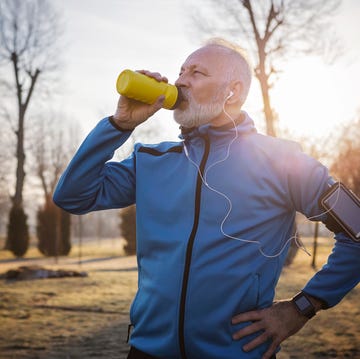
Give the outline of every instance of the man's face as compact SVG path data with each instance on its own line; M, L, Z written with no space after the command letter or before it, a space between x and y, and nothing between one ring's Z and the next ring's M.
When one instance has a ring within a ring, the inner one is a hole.
M226 89L227 85L224 79L224 64L222 60L225 56L223 52L219 47L213 46L206 46L196 51L189 56L181 68L179 77L174 84L179 87L184 99L179 106L174 112L174 120L184 127L193 127L208 123L216 119L222 115L224 102L226 98Z

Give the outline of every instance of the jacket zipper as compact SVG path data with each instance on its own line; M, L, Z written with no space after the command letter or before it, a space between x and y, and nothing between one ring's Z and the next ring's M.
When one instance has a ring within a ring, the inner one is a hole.
M203 175L206 163L208 158L210 147L210 143L208 137L203 136L205 143L204 152L199 168L199 172L197 176L196 188L195 197L195 205L194 218L192 230L189 237L187 246L185 263L183 275L182 287L180 304L179 319L179 342L181 357L182 359L186 359L185 342L184 326L185 318L185 312L187 289L190 270L192 255L193 246L198 227L199 221L201 200L202 180L200 173Z

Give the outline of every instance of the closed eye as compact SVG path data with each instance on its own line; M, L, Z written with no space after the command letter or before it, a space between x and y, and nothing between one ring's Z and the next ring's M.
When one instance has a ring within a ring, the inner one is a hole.
M194 70L193 73L195 74L199 74L204 76L208 76L207 75L205 72L197 70Z

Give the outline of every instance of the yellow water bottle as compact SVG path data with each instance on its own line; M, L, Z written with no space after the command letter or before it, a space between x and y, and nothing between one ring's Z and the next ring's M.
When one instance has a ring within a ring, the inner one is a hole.
M163 108L169 109L173 109L176 107L179 96L178 90L176 86L165 82L160 82L146 75L128 69L121 72L117 79L116 86L118 93L126 97L137 100L144 103L153 104L160 95L165 95L165 98Z

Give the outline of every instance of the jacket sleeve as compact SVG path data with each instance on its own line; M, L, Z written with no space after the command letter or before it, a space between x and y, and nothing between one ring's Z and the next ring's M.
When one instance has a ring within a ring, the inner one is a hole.
M339 233L335 236L336 240L333 250L326 263L321 270L316 273L303 289L307 293L315 297L322 299L326 304L327 308L332 307L341 301L343 297L355 287L360 282L360 243L356 243L351 240L343 233Z
M121 162L110 161L114 154L115 150L123 144L130 137L131 131L121 131L113 126L109 118L103 118L98 124L89 134L81 145L61 177L54 192L53 200L58 206L71 213L76 214L82 214L98 210L125 207L135 202L135 176L134 155Z
M360 243L352 241L345 233L340 232L335 234L335 241L334 246L326 264L313 276L303 289L307 293L322 300L326 305L326 307L332 307L341 301L343 297L357 285L360 281ZM330 177L326 168L317 161L298 151L291 161L292 169L289 176L289 186L293 204L296 210L306 215L308 219L315 221L321 221L326 223L327 219L326 213L319 206L319 199L321 195L328 187Z

